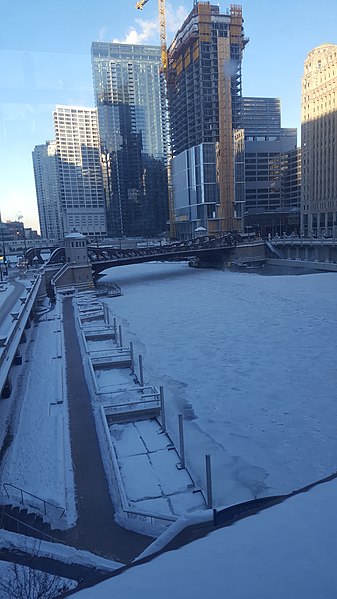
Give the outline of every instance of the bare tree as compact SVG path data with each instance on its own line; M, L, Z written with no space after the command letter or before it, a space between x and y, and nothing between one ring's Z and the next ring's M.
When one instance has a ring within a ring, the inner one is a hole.
M73 583L62 578L56 575L52 575L48 573L25 566L12 563L8 572L0 581L1 599L53 599L60 596L60 594L74 587Z

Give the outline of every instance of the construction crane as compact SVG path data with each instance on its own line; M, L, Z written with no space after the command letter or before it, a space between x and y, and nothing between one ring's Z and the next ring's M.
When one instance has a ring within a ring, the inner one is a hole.
M158 0L158 8L159 20L160 34L161 56L162 70L166 78L167 70L167 54L166 31L166 19L165 0ZM136 5L136 9L143 10L144 5L149 1L147 0L139 0Z
M166 34L166 19L165 0L158 0L159 29L160 31L161 59L161 71L163 74L167 84L168 76L167 70L168 64ZM176 238L175 214L173 202L172 186L171 167L172 157L170 153L168 157L167 167L168 189L169 216L170 220L170 239ZM136 9L143 10L144 5L149 1L147 0L139 0L136 5Z

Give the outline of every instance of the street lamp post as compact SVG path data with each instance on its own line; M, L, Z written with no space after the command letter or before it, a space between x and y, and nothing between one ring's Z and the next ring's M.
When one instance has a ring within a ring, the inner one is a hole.
M7 261L6 254L6 250L5 246L3 230L3 226L1 226L2 245L3 247L3 257L4 271L5 275L8 275ZM1 272L1 280L3 280L2 277L2 269Z
M27 249L26 240L26 234L24 226L23 227L23 232L24 248L24 262L26 262L26 253ZM27 269L29 268L29 264L27 262Z

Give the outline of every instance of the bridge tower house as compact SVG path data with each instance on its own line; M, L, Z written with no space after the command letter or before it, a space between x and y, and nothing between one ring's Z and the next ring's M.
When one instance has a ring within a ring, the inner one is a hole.
M90 262L88 256L87 241L85 236L77 232L69 233L64 239L65 255L65 264L52 279L52 283L57 291L67 288L72 287L76 289L83 290L94 288Z

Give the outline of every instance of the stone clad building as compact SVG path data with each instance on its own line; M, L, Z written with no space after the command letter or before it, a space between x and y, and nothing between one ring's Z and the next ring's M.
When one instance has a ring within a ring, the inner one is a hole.
M304 74L302 80L302 101L301 110L302 132L302 183L301 206L301 229L305 236L326 236L330 237L336 235L337 213L337 148L336 144L337 130L336 96L337 92L337 45L331 44L323 44L310 51L304 63Z

